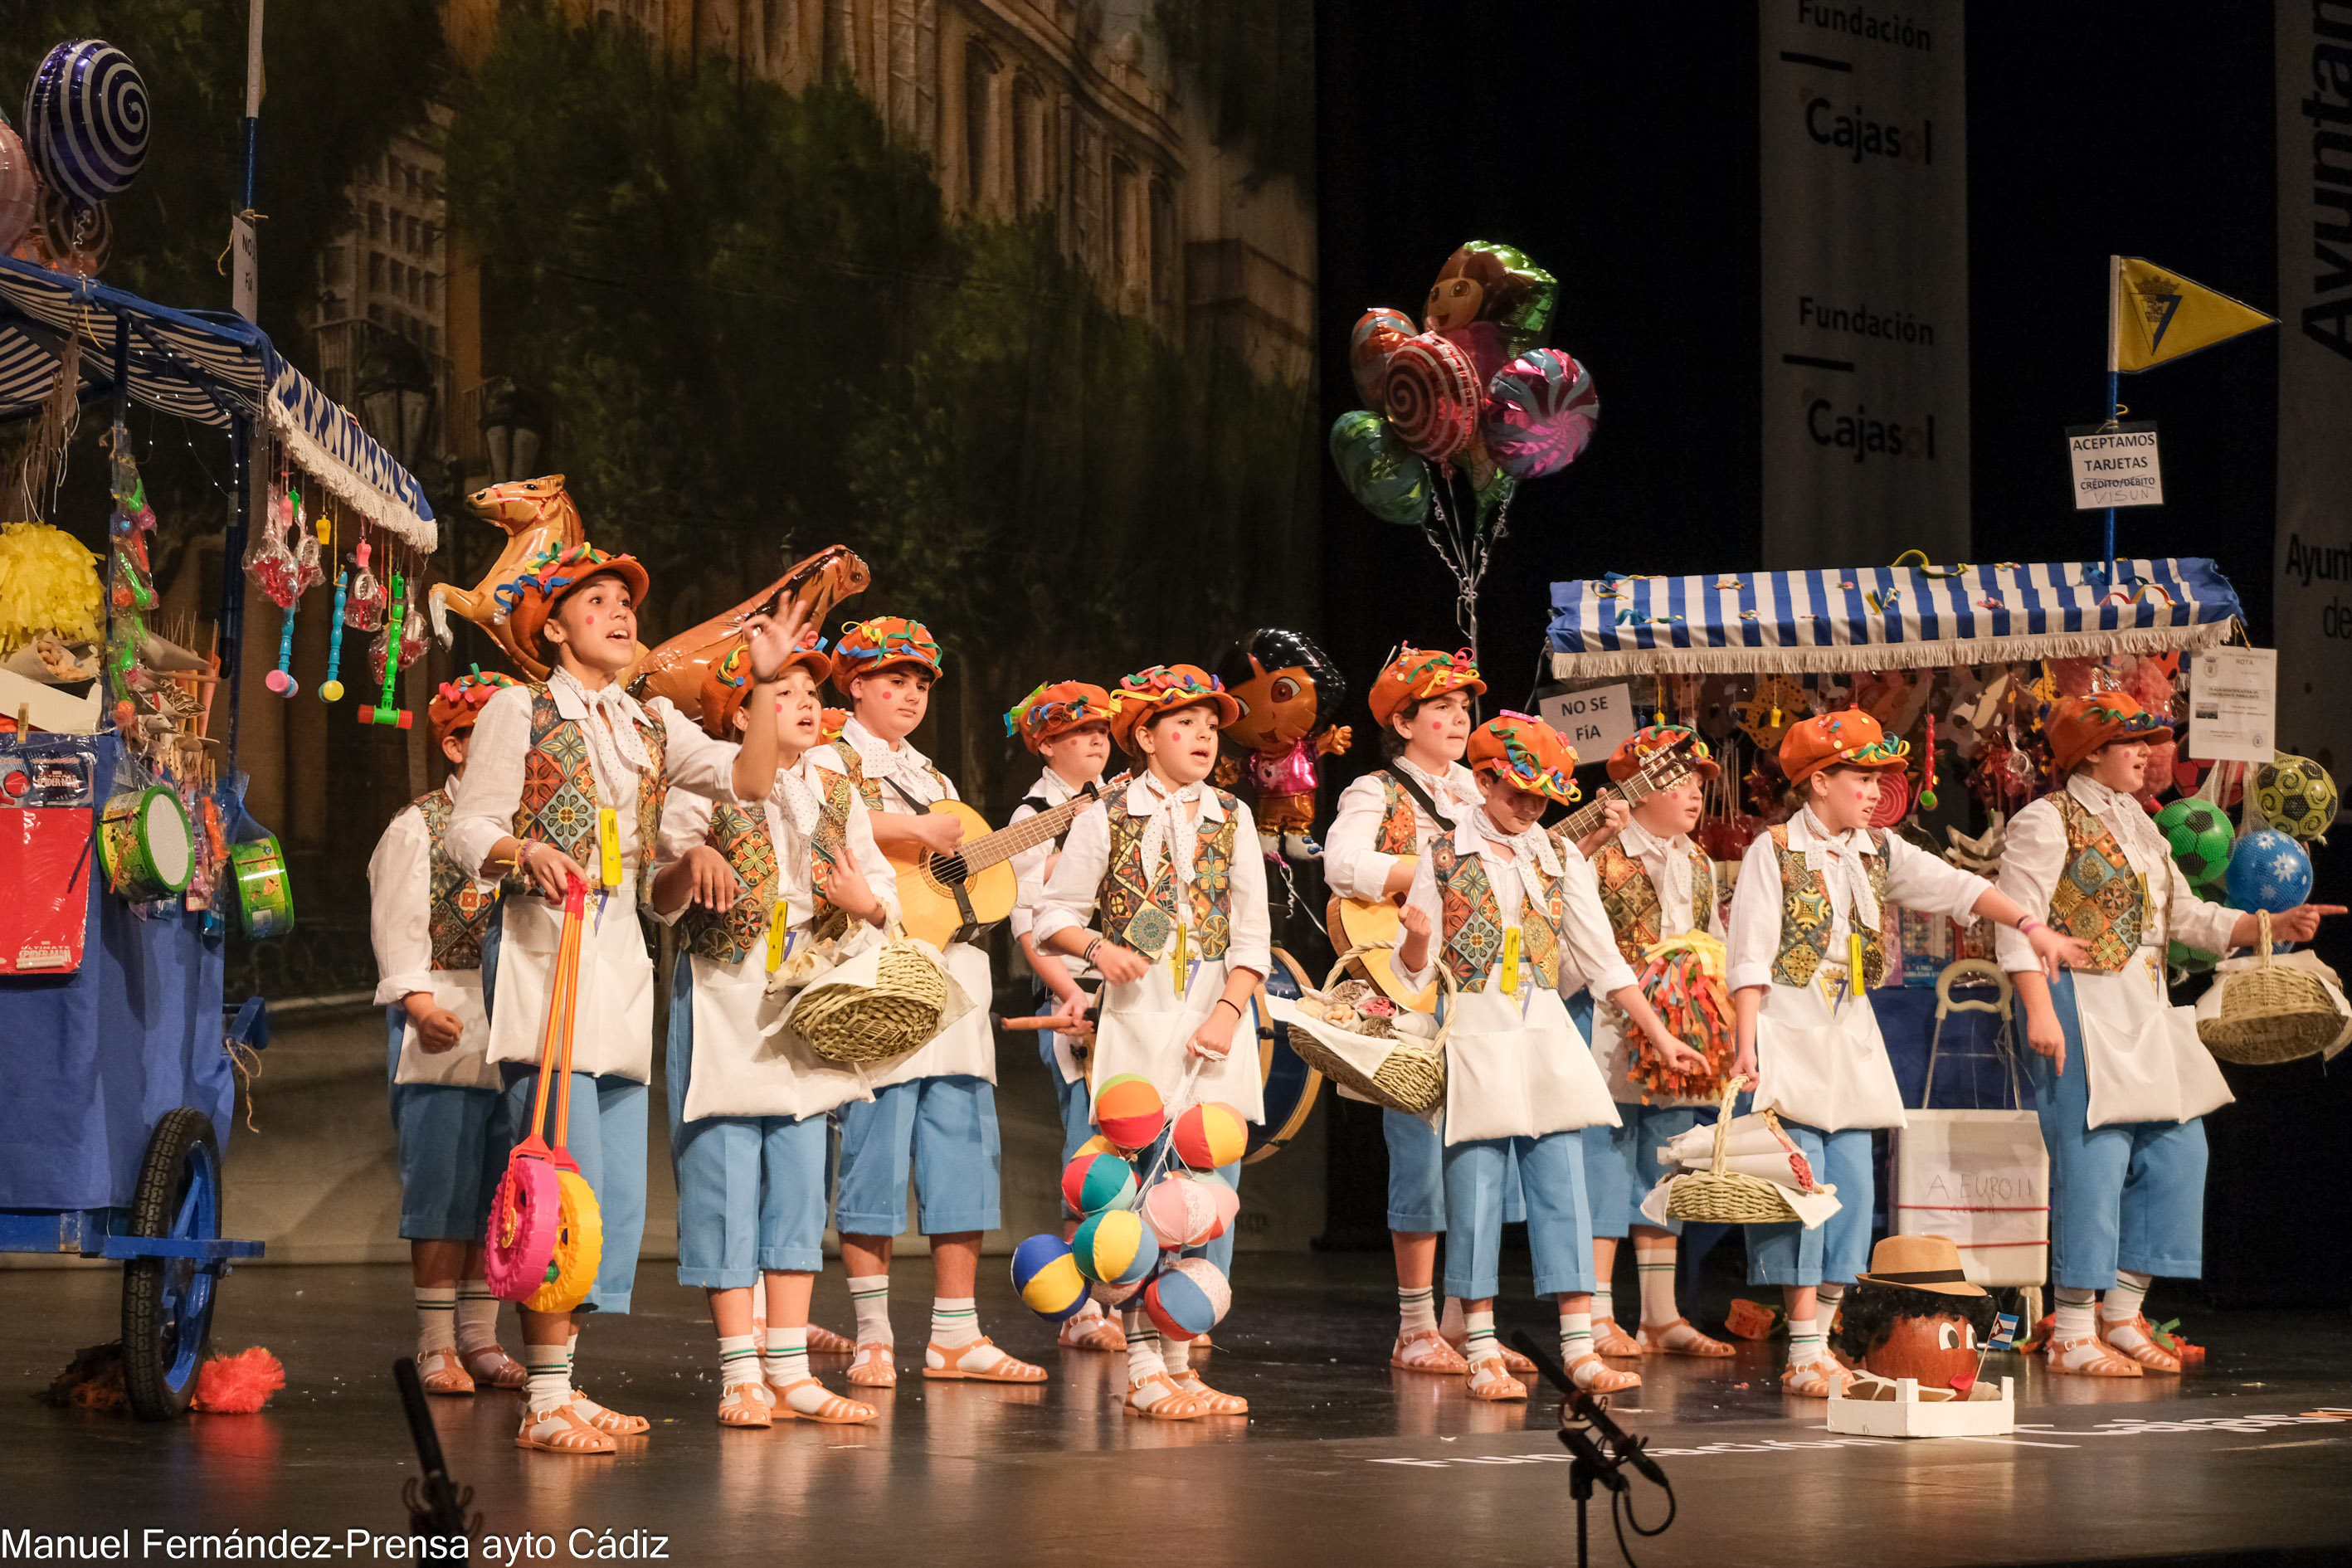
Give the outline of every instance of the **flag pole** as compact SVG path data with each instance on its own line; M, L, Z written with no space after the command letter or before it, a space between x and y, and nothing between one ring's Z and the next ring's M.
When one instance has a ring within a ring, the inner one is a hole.
M2110 258L2106 344L2106 387L2108 405L2106 428L2113 430L2118 422L2118 373L2117 342L2120 282L2120 258L2111 254ZM2114 587L2116 580L2116 544L2115 507L2105 508L2104 545L2108 587Z

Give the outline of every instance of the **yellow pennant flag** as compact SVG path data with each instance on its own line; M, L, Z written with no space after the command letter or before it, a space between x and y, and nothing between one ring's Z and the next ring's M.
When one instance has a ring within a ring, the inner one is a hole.
M2112 258L2111 368L2125 372L2140 372L2262 327L2276 324L2276 319L2138 258Z

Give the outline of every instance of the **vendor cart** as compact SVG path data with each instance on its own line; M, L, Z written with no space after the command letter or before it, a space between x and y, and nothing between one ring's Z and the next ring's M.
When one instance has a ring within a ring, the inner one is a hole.
M121 1341L126 1396L139 1416L163 1419L186 1410L209 1340L219 1284L235 1259L259 1256L263 1244L225 1237L222 1154L236 1100L234 1050L267 1044L266 1016L257 998L226 1021L223 998L226 922L240 918L234 888L220 886L209 910L191 910L179 896L134 903L113 889L98 848L107 804L137 763L120 733L97 724L104 693L51 688L0 706L35 727L0 741L0 1048L10 1092L10 1136L0 1140L0 1251L71 1256L123 1264ZM429 552L436 529L420 488L353 420L277 355L266 336L238 317L169 310L83 278L0 257L0 422L25 419L51 397L68 342L79 337L80 398L110 401L119 417L133 401L228 433L231 508L221 591L218 672L226 689L226 756L235 758L248 458L257 431L274 437L317 482L377 523ZM255 837L232 765L209 800L230 843ZM90 723L59 723L79 710Z

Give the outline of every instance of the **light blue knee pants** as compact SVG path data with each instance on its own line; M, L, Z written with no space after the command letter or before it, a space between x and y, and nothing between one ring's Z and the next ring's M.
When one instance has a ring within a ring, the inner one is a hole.
M2026 1062L2051 1162L2053 1280L2060 1288L2103 1290L2114 1286L2117 1268L2177 1279L2201 1276L2202 1223L2208 1147L2202 1118L2184 1122L2121 1123L2090 1129L2087 1125L2089 1090L2072 973L2049 987L2066 1045L2065 1072L2059 1076L2039 1053L2029 1054Z
M1593 1289L1592 1231L1587 1205L1581 1132L1569 1130L1538 1137L1466 1141L1444 1146L1443 1159L1447 1241L1444 1264L1444 1294L1463 1300L1484 1300L1497 1294L1500 1237L1511 1156L1516 1155L1525 1204L1538 1297L1588 1292Z
M1832 1132L1786 1121L1781 1127L1806 1156L1817 1183L1835 1184L1841 1207L1833 1216L1811 1230L1795 1222L1747 1226L1750 1284L1805 1287L1850 1283L1868 1266L1874 1196L1874 1169L1870 1129L1846 1129ZM1740 1096L1741 1113L1751 1108L1751 1097Z
M835 1225L845 1236L898 1236L908 1227L908 1185L910 1165L919 1194L920 1233L932 1237L992 1229L1000 1226L1000 1140L992 1084L976 1076L957 1075L910 1079L877 1090L874 1101L848 1103L840 1110L841 1139Z
M1714 1113L1696 1108L1669 1108L1621 1102L1617 1107L1622 1124L1614 1128L1600 1123L1581 1130L1586 1187L1594 1237L1623 1239L1634 1226L1653 1223L1639 1212L1641 1204L1666 1173L1657 1160L1657 1148L1704 1121L1712 1125ZM1683 1222L1670 1219L1663 1228L1679 1237Z
M692 955L680 951L672 994L667 1061L671 1146L677 1189L678 1281L682 1286L722 1289L752 1287L765 1271L820 1272L830 1187L830 1140L826 1117L720 1116L685 1121L683 1112L691 1082L694 1048Z
M391 1083L390 1107L396 1131L402 1193L399 1237L413 1240L466 1240L478 1245L484 1238L489 1206L512 1144L497 1090L443 1085ZM386 1008L389 1037L388 1076L394 1078L408 1015L396 1004Z

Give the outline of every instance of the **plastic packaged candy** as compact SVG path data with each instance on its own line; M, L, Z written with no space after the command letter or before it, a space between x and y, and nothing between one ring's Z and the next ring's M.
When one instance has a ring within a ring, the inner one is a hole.
M365 632L375 632L383 626L388 595L385 587L370 568L371 542L363 536L354 551L357 568L351 581L344 615L345 624L354 629Z

